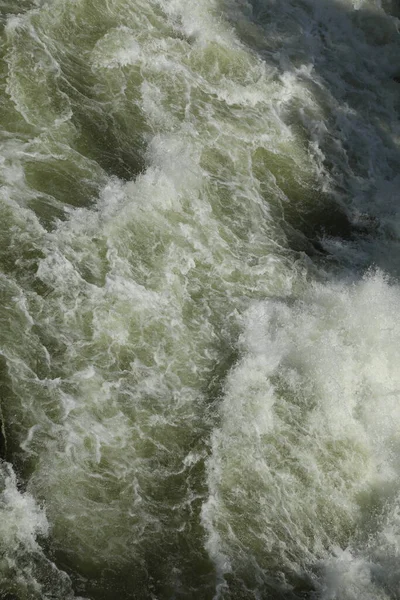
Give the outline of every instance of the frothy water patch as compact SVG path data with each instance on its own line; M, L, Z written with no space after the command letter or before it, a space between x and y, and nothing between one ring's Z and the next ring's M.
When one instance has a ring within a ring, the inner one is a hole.
M38 506L31 494L18 490L16 476L11 466L3 461L0 466L0 567L1 595L6 598L15 598L28 597L33 599L56 598L62 600L70 600L75 597L72 591L71 583L67 575L58 569L44 554L39 542L47 537L49 533L49 525L44 509Z
M208 533L208 549L220 573L222 596L230 591L233 598L239 589L250 597L281 589L299 595L303 585L318 590L323 598L345 598L380 597L396 597L399 572L392 559L397 553L398 473L398 444L400 376L398 371L400 330L392 318L400 306L400 290L379 272L367 276L359 283L311 284L294 303L269 301L257 304L249 310L240 344L242 357L228 378L221 410L221 426L212 435L212 454L208 463L209 499L203 507L203 522Z

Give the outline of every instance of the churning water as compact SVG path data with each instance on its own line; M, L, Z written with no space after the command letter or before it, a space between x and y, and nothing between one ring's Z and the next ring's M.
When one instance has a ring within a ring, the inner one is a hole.
M0 378L1 400L0 523L0 600L295 600L400 600L400 32L400 5L385 0L0 0L1 51L0 80Z

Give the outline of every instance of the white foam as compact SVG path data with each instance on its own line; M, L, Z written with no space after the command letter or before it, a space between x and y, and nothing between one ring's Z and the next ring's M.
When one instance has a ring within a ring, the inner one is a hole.
M221 410L221 428L214 433L209 469L210 498L203 510L203 522L209 533L208 548L218 567L228 560L240 575L249 563L257 564L258 578L268 580L270 570L284 572L289 578L302 570L311 572L319 561L326 561L327 580L324 598L361 598L364 589L370 598L374 597L376 582L366 562L376 541L363 542L363 531L367 519L380 531L380 516L392 502L396 515L398 483L397 434L400 423L399 395L400 391L399 353L400 329L393 316L400 309L400 289L388 282L382 274L376 273L357 283L311 284L295 304L271 301L255 305L248 314L246 328L241 341L242 358L229 377ZM328 558L335 546L355 548L355 562ZM238 515L246 515L243 525ZM376 597L385 598L383 590ZM372 502L376 503L372 517Z

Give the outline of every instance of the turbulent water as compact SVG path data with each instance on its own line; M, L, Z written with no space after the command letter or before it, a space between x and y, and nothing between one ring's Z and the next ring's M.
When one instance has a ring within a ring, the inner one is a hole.
M394 0L81 0L0 0L0 230L0 387L1 391L0 498L0 600L400 600L400 5Z

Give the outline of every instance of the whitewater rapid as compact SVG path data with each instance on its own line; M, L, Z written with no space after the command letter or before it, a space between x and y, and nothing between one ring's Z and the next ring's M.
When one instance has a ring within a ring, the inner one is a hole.
M400 83L400 12L395 0L23 0L0 2L1 61L0 72L0 420L0 598L6 600L166 600L174 599L235 600L400 600L400 197Z

